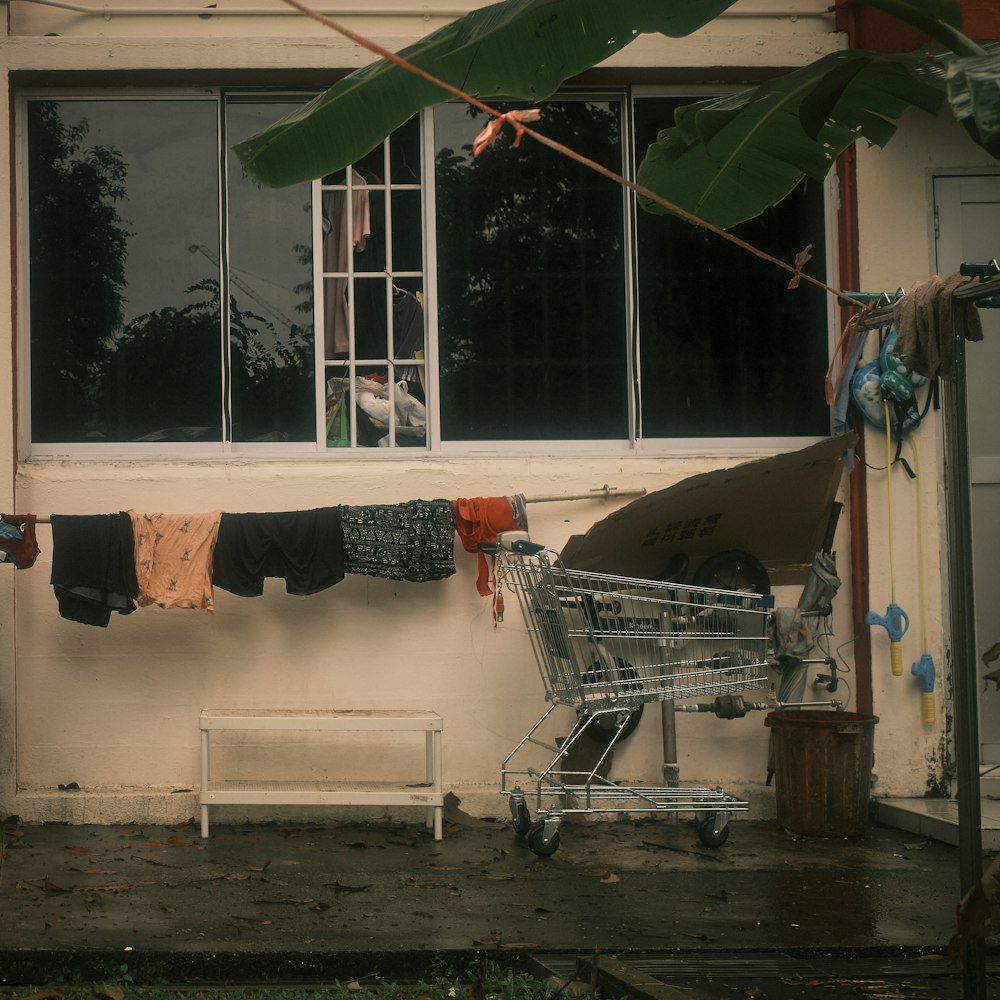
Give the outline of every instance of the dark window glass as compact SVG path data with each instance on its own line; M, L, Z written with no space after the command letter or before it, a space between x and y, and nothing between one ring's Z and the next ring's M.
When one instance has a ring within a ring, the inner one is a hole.
M202 246L218 254L218 180L216 104L210 101L31 101L28 106L28 167L32 434L36 442L97 442L222 440L221 333L218 266L190 248Z
M788 290L788 273L703 229L672 216L656 216L638 211L637 233L642 435L646 437L713 437L826 435L830 430L823 389L828 353L826 292L804 281L797 290ZM791 264L797 252L812 244L808 273L825 281L824 197L821 184L806 181L778 205L731 231L740 238ZM691 99L644 98L635 100L636 157L639 161L660 130L672 124L674 107Z
M311 191L308 182L284 188L260 188L242 175L238 159L230 149L228 171L229 274L233 441L313 441L316 436L314 361ZM230 144L261 129L290 110L286 103L238 103L229 101L226 114Z
M478 158L471 157L471 141L485 123L483 115L465 105L449 104L435 110L441 431L443 440L519 440L622 439L628 435L623 195L619 185L528 139L515 149L507 127ZM560 100L546 103L542 127L545 133L620 173L622 161L619 106L610 102Z

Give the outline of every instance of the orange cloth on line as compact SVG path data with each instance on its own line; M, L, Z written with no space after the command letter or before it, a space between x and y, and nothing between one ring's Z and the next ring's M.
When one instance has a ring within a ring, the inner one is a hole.
M482 541L491 544L495 543L498 532L519 529L511 505L505 497L458 499L453 501L456 529L465 551L478 553L479 567L477 590L481 596L489 596L493 592L490 580L490 571L485 553L478 549L478 543Z
M194 514L138 513L129 509L135 541L136 574L139 587L138 606L159 605L158 607L214 610L214 595L211 578L212 562L222 511Z

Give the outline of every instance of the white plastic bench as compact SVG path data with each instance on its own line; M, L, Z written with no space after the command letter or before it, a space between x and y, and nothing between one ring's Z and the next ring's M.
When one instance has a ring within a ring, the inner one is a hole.
M210 805L271 805L418 806L427 809L426 825L433 828L435 840L441 840L443 803L442 774L442 718L432 711L400 710L248 709L213 709L203 711L200 718L202 779L199 797L202 838L208 838L208 811ZM425 736L426 784L415 785L390 780L286 781L227 779L212 775L210 763L210 734L214 731L315 731L422 732Z

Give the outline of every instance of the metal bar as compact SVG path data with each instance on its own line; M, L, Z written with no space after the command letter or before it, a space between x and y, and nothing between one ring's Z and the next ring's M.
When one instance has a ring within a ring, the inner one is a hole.
M981 308L1000 308L1000 275L989 278L981 279L972 279L955 289L952 297L959 302L972 302ZM889 305L876 308L863 319L861 328L869 330L885 327L891 324L893 319L893 306ZM849 292L844 293L854 298L870 301L886 293Z
M523 497L526 503L532 503L555 502L567 500L597 499L602 498L607 499L619 497L638 496L645 495L647 491L643 488L622 490L606 485L598 489L593 490L587 493L571 494L554 494Z
M960 887L962 897L982 878L982 842L980 788L978 762L978 719L975 669L976 663L973 564L971 518L971 499L964 318L956 308L954 333L955 379L944 380L947 461L945 473L948 502L949 562L949 596L952 633L952 679L955 701L955 742L958 784ZM981 942L968 943L963 964L963 978L967 997L986 996L985 956Z

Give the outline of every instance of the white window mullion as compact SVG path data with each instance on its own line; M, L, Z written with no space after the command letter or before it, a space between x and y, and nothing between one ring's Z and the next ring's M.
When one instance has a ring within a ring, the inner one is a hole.
M422 111L422 155L421 160L423 251L424 289L423 307L425 328L424 365L426 391L427 447L432 451L441 451L440 420L440 384L438 364L438 334L436 212L435 140L434 133L434 110Z
M220 166L218 195L220 228L219 239L219 289L220 295L221 357L222 449L224 453L232 452L233 441L232 366L230 300L228 218L226 193L228 186L227 142L224 102L217 97L218 130L219 146L218 153Z
M316 450L323 454L327 448L327 374L325 351L326 307L323 250L323 203L322 178L311 181L311 210L313 255L312 259L314 356L315 396L317 436Z

